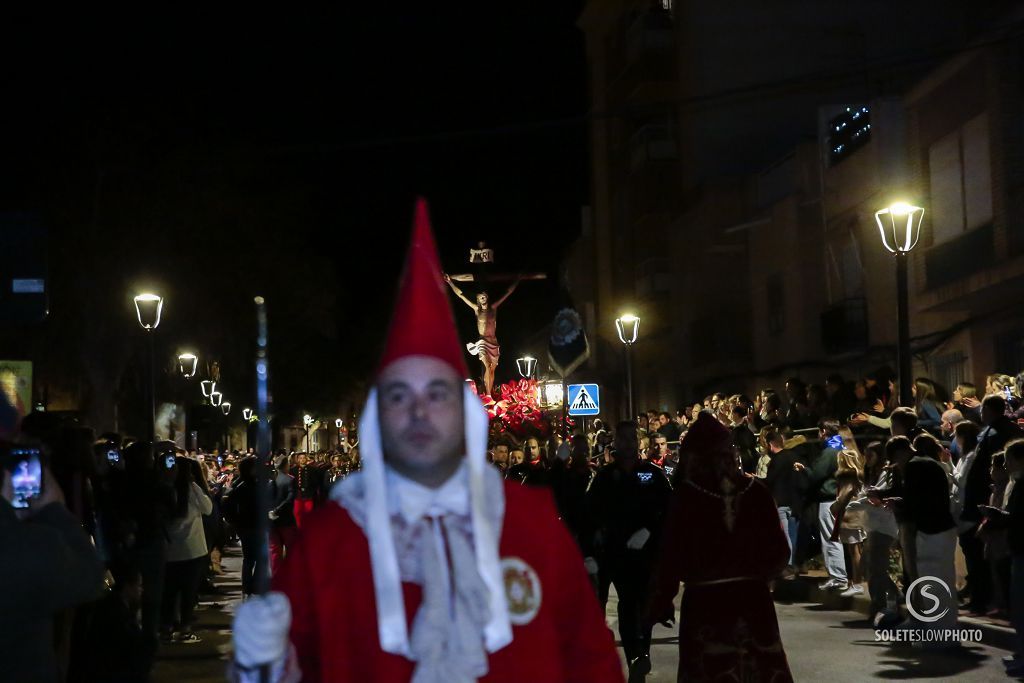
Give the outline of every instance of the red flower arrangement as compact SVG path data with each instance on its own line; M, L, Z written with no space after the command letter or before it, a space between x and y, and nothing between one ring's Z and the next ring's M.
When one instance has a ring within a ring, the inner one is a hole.
M538 383L532 379L522 379L502 384L492 396L481 396L490 417L492 433L509 432L519 438L525 438L530 436L545 437L551 433L553 427L541 409L538 399Z

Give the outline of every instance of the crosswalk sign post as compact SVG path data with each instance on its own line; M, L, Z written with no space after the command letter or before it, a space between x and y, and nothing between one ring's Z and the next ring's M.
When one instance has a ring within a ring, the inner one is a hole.
M573 384L568 386L568 414L571 416L589 416L598 415L600 411L600 405L599 388L598 384Z

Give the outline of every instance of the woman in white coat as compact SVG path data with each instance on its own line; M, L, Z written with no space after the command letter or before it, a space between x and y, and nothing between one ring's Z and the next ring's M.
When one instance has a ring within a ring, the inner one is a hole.
M196 480L201 474L198 463L187 458L179 456L176 462L175 486L177 497L177 507L167 526L169 541L161 615L162 619L161 637L165 641L196 643L201 640L192 630L194 609L196 605L201 578L208 561L208 553L202 517L212 512L212 500Z

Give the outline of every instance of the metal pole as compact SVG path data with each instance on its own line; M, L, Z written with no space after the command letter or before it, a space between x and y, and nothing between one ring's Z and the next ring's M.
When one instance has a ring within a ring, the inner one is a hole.
M628 419L631 421L635 420L634 406L633 385L632 375L631 344L626 344L625 349L627 384L628 412Z
M899 390L899 401L902 406L912 405L913 401L911 392L913 380L912 371L912 359L910 341L909 311L908 274L908 261L909 255L905 253L896 253L898 321L898 351L897 355Z
M562 379L562 395L563 399L562 414L562 437L563 441L568 439L569 432L567 423L568 419L568 406L567 383L564 377Z
M260 561L256 566L262 570L255 574L255 590L257 594L265 594L270 588L268 535L270 530L268 512L271 506L270 473L267 462L271 455L271 442L270 421L272 409L269 387L269 369L266 307L263 297L255 297L258 328L256 362L255 361L256 377L257 409L260 420L258 426L256 449L257 460L255 470L259 508L260 513L257 517L260 542Z
M153 332L148 330L147 335L148 339L149 369L149 404L150 409L149 414L149 439L151 443L155 443L156 439L155 430L155 363Z

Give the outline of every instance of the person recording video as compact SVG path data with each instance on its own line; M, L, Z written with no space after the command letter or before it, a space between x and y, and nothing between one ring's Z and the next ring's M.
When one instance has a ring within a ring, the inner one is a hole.
M60 674L54 645L53 622L55 614L70 607L93 601L103 593L104 566L81 525L67 509L63 492L46 463L41 448L0 443L0 478L0 557L0 582L5 588L0 599L0 631L6 635L0 641L0 661L4 662L3 674L6 680L27 681L58 680Z

